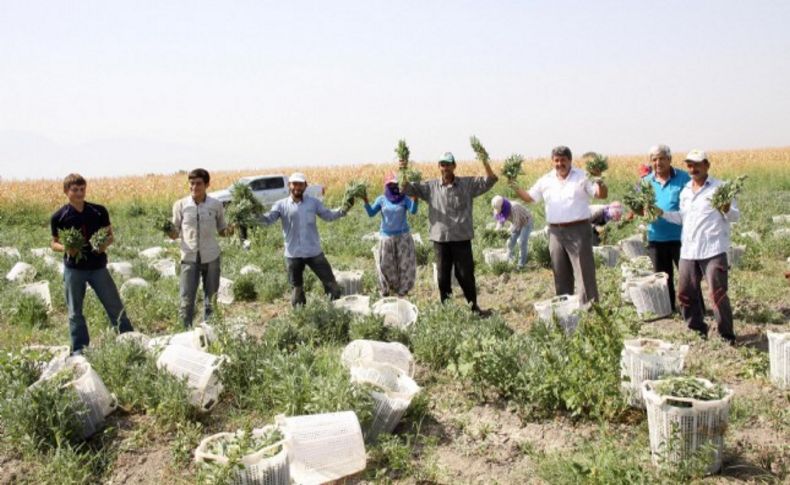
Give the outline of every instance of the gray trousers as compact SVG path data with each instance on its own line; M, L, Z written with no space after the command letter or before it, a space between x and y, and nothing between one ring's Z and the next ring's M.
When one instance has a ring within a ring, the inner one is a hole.
M728 295L728 266L725 252L708 259L702 260L694 260L680 259L679 264L678 300L681 308L681 313L689 328L698 332L704 336L707 336L708 328L704 321L703 304L701 294L701 281L704 276L711 292L711 299L714 313L718 326L718 331L722 338L731 342L735 341L732 310Z
M180 302L179 317L185 328L191 327L194 319L196 294L199 283L202 279L204 296L204 318L208 319L212 313L212 302L219 289L220 277L220 257L207 263L202 263L199 259L195 262L181 262L180 283Z
M563 227L549 225L549 247L553 270L556 294L578 294L582 303L598 299L598 293L592 245L592 233L589 223L581 223Z

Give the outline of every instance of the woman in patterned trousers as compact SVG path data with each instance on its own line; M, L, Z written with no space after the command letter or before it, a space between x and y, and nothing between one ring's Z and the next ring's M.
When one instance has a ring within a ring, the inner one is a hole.
M377 247L377 265L379 286L382 295L387 296L395 294L401 297L405 296L414 286L416 278L416 257L414 243L407 220L407 213L415 214L417 210L417 201L401 193L396 176L390 172L385 178L384 185L384 194L376 198L372 205L364 198L366 212L372 217L381 212L382 219L380 230L380 241Z

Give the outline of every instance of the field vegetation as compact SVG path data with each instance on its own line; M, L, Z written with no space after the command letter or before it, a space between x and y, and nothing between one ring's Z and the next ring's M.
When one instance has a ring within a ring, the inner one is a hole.
M68 345L68 324L62 277L55 267L29 250L49 246L49 215L65 202L60 180L0 181L0 247L19 248L21 259L0 253L0 273L4 276L19 259L35 266L38 280L50 283L52 310L8 280L0 281L0 483L216 483L231 475L194 464L192 453L202 438L223 431L247 430L269 424L275 415L355 410L363 426L371 420L372 400L365 390L352 384L339 356L346 343L358 337L402 342L410 348L417 362L416 382L423 388L395 432L367 446L368 468L351 481L378 483L634 483L733 482L787 483L790 478L790 391L777 389L768 379L767 331L790 332L790 285L785 281L790 247L788 235L775 235L771 216L790 212L790 148L711 153L711 175L725 179L748 175L737 201L743 215L732 231L735 243L747 246L741 263L730 271L730 291L739 343L731 348L714 335L706 341L686 329L678 316L644 323L620 297L620 267L597 267L601 299L571 336L538 321L532 304L554 296L546 240L531 239L528 268L522 272L507 264L485 265L482 249L504 246L505 240L483 229L492 221L489 202L494 195L514 196L504 180L475 202L476 238L473 245L481 307L494 309L494 317L481 321L469 311L458 291L452 304L440 306L432 275L430 246L418 246L418 281L409 299L419 307L420 317L409 330L395 330L376 317L354 317L325 301L320 281L306 271L307 306L291 311L280 227L251 228L249 251L235 237L222 239L222 274L238 283L236 303L219 306L214 323L219 334L210 351L230 357L220 376L226 388L219 403L209 414L200 414L188 404L186 384L158 370L152 357L134 342L116 342L97 297L89 291L84 304L92 342L86 357L120 403L104 430L87 441L79 440L74 417L81 410L73 395L52 385L27 389L42 372L34 357L21 350L28 344ZM705 378L734 390L722 474L706 477L694 460L677 467L658 467L650 461L646 413L629 407L620 387L619 363L624 337L653 337L690 345L684 375ZM135 329L151 336L178 332L178 279L158 275L137 253L161 245L169 258L178 259L178 245L167 242L160 227L174 200L189 193L185 173L88 180L88 200L108 206L116 239L109 251L109 261L131 261L134 275L149 282L151 286L127 288L122 296ZM319 225L324 251L336 270L364 270L363 292L378 299L371 245L362 235L377 231L379 222L355 205L347 218ZM340 206L348 180L364 182L372 198L380 192L385 172L397 170L397 162L347 167L295 167L212 173L211 189L226 188L242 175L304 171L311 182L325 185L327 205ZM609 200L621 199L638 181L637 168L647 157L608 155ZM524 160L518 184L526 188L552 167L546 158ZM412 229L427 242L427 214L423 205L411 220ZM636 233L635 223L613 227L606 236L611 243ZM479 162L459 163L458 175L483 175ZM426 178L438 177L436 163L411 163ZM543 206L530 206L536 218L535 231L545 226ZM263 271L240 275L241 268L252 263ZM501 173L503 161L492 161L494 172ZM238 336L237 325L243 325L248 338ZM754 231L760 240L742 234Z

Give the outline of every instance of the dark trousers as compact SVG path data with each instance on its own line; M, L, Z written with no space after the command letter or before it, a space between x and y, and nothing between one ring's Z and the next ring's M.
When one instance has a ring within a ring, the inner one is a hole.
M676 296L674 284L674 268L679 265L681 244L681 241L670 241L654 242L648 242L647 250L655 272L663 272L668 274L668 287L672 311L676 311Z
M433 242L434 252L437 268L438 284L442 303L452 296L451 286L452 282L451 277L453 269L466 299L472 306L474 310L478 309L477 303L476 284L474 273L474 262L471 241Z
M714 257L703 260L693 260L679 259L679 286L678 297L682 315L689 328L707 336L708 327L705 323L701 295L701 281L704 276L710 289L714 315L717 321L719 334L728 341L734 341L733 319L731 305L727 294L728 288L728 267L726 253L722 253Z
M323 253L316 256L307 258L286 258L286 263L290 285L292 286L292 296L291 300L292 306L302 305L306 303L303 277L305 266L308 266L319 279L324 287L325 293L329 295L333 301L341 296L341 290L337 284L330 264Z

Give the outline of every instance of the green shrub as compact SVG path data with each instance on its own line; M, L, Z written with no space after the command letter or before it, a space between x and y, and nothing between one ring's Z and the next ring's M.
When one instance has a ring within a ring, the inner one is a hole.
M361 339L378 340L383 340L387 332L382 317L378 315L371 314L366 316L354 315L351 320L349 328L349 340Z
M13 325L28 327L43 327L48 321L48 311L45 305L39 298L32 295L24 294L14 288L6 298L4 303L0 303L0 315L4 320Z
M548 236L542 237L543 236L530 239L528 253L529 251L529 260L535 262L540 267L547 268L551 268L551 258L549 248L549 240Z
M432 244L430 242L422 244L415 244L415 250L416 262L418 266L422 266L429 265L433 260L433 249Z
M240 301L253 301L257 299L256 278L252 275L240 275L234 282L232 287L234 299Z

